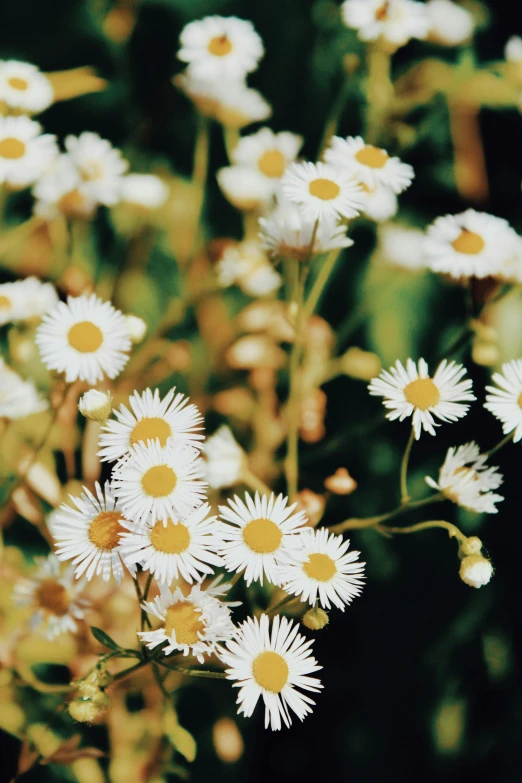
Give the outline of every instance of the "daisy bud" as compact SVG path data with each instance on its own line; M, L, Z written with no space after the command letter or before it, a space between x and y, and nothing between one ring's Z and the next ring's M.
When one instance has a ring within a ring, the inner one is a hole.
M89 679L78 681L77 685L80 696L84 699L95 700L96 695L97 696L100 689L94 682L89 681Z
M343 373L354 378L367 381L371 380L380 373L382 366L381 362L378 356L371 352L365 351L353 345L341 358L340 363L340 367Z
M96 718L100 716L103 710L91 700L82 700L76 699L71 701L68 708L71 716L74 720L83 723L92 723Z
M468 538L462 543L461 548L463 554L467 556L470 555L477 555L481 553L482 547L482 542L477 536L473 536Z
M324 485L326 489L335 494L342 495L347 495L352 493L357 487L357 483L350 475L346 468L338 468L335 473L325 480Z
M299 509L304 511L308 519L308 525L311 527L316 527L323 515L326 503L324 497L308 489L302 489L295 497Z
M314 631L323 629L329 622L328 614L322 609L318 607L316 607L307 611L303 617L302 620L303 625L309 629Z
M492 366L498 363L500 357L499 350L496 344L491 342L486 342L480 339L476 339L473 343L472 350L472 359L474 363L483 366Z
M477 588L488 584L493 573L493 568L491 562L479 554L471 554L463 558L460 569L460 576L463 581L470 586Z
M126 325L132 344L138 344L143 340L147 331L147 324L142 318L132 315L125 316Z
M101 392L100 390L91 389L84 394L79 400L78 407L81 414L87 419L98 422L106 422L112 410L112 397L110 393Z

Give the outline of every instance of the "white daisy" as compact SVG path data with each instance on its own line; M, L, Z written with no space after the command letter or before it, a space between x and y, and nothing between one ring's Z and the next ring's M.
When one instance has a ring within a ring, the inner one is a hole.
M168 520L182 518L204 500L206 483L201 479L204 473L202 463L197 450L183 443L169 442L163 449L157 440L146 445L136 443L127 458L116 465L113 474L113 490L126 517L136 522L154 522L161 519L166 526Z
M424 247L427 266L435 272L447 273L455 278L474 276L480 278L494 275L502 269L503 264L510 261L516 251L517 235L506 221L486 213L480 213L468 208L464 213L439 217L428 229Z
M104 581L108 581L112 573L117 583L121 583L124 573L124 562L132 576L135 572L135 566L122 560L120 535L126 531L123 526L124 516L111 491L110 483L106 483L103 490L96 481L94 495L85 486L80 497L69 496L76 509L64 503L53 519L53 536L56 542L56 556L63 561L72 560L76 568L75 574L78 579L84 574L89 581L96 575L101 575Z
M35 610L30 623L32 630L37 630L42 635L51 640L64 633L75 633L78 629L77 621L83 619L90 604L81 594L86 582L77 582L74 577L74 567L63 568L56 556L52 554L45 558L35 558L36 571L32 578L25 578L16 583L13 594L14 602L18 605L30 605Z
M234 686L240 688L237 701L239 705L238 713L248 717L252 715L261 696L265 705L265 729L269 726L274 730L280 730L282 725L281 719L288 728L291 724L290 712L294 712L301 721L312 711L313 700L298 690L317 692L323 687L319 679L308 676L322 668L309 652L313 642L298 633L299 625L283 617L275 616L270 630L269 619L264 613L260 618L249 618L238 628L236 637L226 643L226 649L220 648L218 654L222 661L229 667L226 671L228 679L235 681Z
M42 112L52 104L54 97L52 85L45 75L35 66L31 64L14 60L0 61L0 102L5 102L8 107L32 114Z
M465 509L479 513L497 513L496 503L503 501L503 497L490 491L499 488L503 481L503 476L499 474L496 467L486 467L487 454L481 455L479 447L473 441L459 447L453 447L448 450L445 460L440 470L438 483L429 477L424 478L429 486L442 492L446 497Z
M513 441L518 443L522 438L522 359L502 364L501 372L493 374L492 379L498 386L487 386L486 390L490 393L486 396L486 402L484 407L502 422L502 427L505 434L514 432Z
M253 297L269 296L281 287L283 279L275 270L258 242L248 240L231 246L226 247L215 269L219 285L223 287L227 287L236 283L246 295Z
M232 128L241 129L253 123L267 120L272 115L272 108L259 91L248 87L242 82L221 82L215 92L214 118L224 126Z
M387 42L397 46L405 45L411 38L425 39L430 29L430 20L425 4L411 0L345 0L341 7L342 18L347 27L357 29L360 40L367 41L374 41L382 37Z
M49 283L43 283L35 277L30 277L23 280L0 285L0 323L23 321L41 317L55 306L58 300L55 288Z
M186 656L192 654L203 664L205 655L210 655L217 651L219 642L230 640L234 635L236 630L232 622L230 607L240 605L220 600L230 588L231 584L220 584L222 577L218 576L205 590L198 584L193 586L189 593L185 596L179 587L172 591L165 585L160 585L160 595L153 601L144 603L142 608L162 621L162 625L159 629L138 634L150 650L167 642L163 650L166 656L179 650Z
M9 117L0 117L0 185L4 184L11 188L16 189L24 188L34 183L51 164L58 153L55 136L41 133L42 129L41 125L25 116Z
M99 203L84 185L84 179L68 154L64 153L60 155L38 180L33 189L33 194L36 200L34 207L34 213L50 221L62 214L70 218L89 218L93 216Z
M392 189L382 184L378 184L372 188L363 184L363 201L362 214L371 220L381 223L389 220L395 216L398 210L398 200L396 195Z
M227 199L233 206L242 211L251 211L257 209L262 209L269 203L273 193L273 187L271 181L259 171L249 166L230 166L219 169L216 176L220 188Z
M103 379L104 373L110 378L115 378L121 371L127 362L131 344L123 315L110 304L92 294L89 296L69 297L67 303L59 302L53 310L44 316L35 337L43 361L49 369L65 373L66 381L84 380L92 384Z
M180 36L181 47L177 55L180 60L189 64L188 70L195 78L210 79L242 79L249 73L257 69L258 64L264 53L263 43L250 21L232 17L209 16L202 19L191 22L184 27Z
M353 246L353 241L346 235L346 225L339 225L336 220L321 220L314 233L315 221L304 215L297 205L289 203L285 200L280 200L278 205L267 217L259 218L261 244L275 258L296 259L300 261L305 261L312 255ZM314 237L313 247L310 246Z
M289 561L298 545L299 539L296 534L308 521L303 511L293 513L297 506L296 502L287 508L288 499L281 494L277 497L273 494L260 496L256 491L254 499L246 492L244 503L237 495L228 501L229 506L219 506L224 523L219 533L224 542L218 551L221 556L228 571L243 572L248 587L254 581L260 581L262 585L265 576L272 584L279 585L278 565Z
M505 46L504 55L507 62L515 64L522 64L522 38L519 36L511 36L508 40Z
M454 46L470 40L474 32L475 26L475 21L471 12L465 8L449 0L429 0L426 5L430 21L430 40L449 46Z
M32 414L38 413L48 408L48 401L42 398L32 381L24 381L17 373L7 366L0 356L0 418L15 420L22 419Z
M355 551L348 552L350 542L332 534L325 528L316 530L308 529L300 534L300 547L294 551L292 562L281 567L280 580L283 588L286 592L300 597L302 602L313 604L318 600L322 608L331 609L331 603L344 612L344 606L350 603L354 597L360 594L364 581L364 569L365 563L357 562L361 552Z
M22 302L19 293L19 284L15 282L0 284L0 325L2 325L19 320L19 314L21 311Z
M169 189L166 183L157 176L149 174L129 174L123 177L122 184L121 197L124 202L150 210L154 210L158 209L164 205L169 195Z
M109 420L102 430L99 443L101 449L97 454L105 461L115 461L127 454L136 443L146 444L150 441L158 441L162 448L168 443L188 444L196 448L201 448L204 437L201 433L203 418L195 405L189 403L189 398L177 392L174 386L161 400L158 388L153 392L148 388L142 393L135 391L129 400L131 410L122 404L119 410L113 410L117 420Z
M65 140L65 147L82 180L82 192L88 197L106 206L112 206L120 200L123 186L123 176L128 168L128 163L123 157L121 152L112 146L110 142L100 137L97 133L83 132L79 137L67 136Z
M416 439L420 439L422 428L434 436L436 423L434 417L446 422L456 421L466 415L469 405L463 403L477 399L471 392L472 380L461 380L467 371L463 366L452 361L443 360L439 365L433 378L429 376L428 366L422 358L417 365L412 359L408 359L405 368L399 361L387 371L382 371L380 375L373 380L368 387L371 395L384 397L383 405L391 411L385 415L390 420L402 420L411 416Z
M395 193L401 193L409 187L414 177L414 171L412 166L402 162L398 157L390 157L386 150L365 143L361 136L343 138L334 136L324 155L325 161L333 167L347 169L357 181L373 189L379 184L388 187Z
M226 425L222 425L216 432L206 439L203 449L205 477L210 487L214 489L219 489L236 485L241 481L247 462L246 454L237 442L230 428Z
M130 532L124 534L121 539L122 556L126 564L140 564L143 569L153 574L158 581L171 584L174 579L182 579L191 584L214 572L213 566L222 566L222 560L215 552L220 542L216 537L217 521L216 516L209 516L210 510L208 503L204 503L180 520L167 520L166 526L161 520L154 523L123 523Z
M232 155L233 163L242 166L250 166L258 171L269 180L274 194L278 187L279 181L289 164L295 160L303 143L303 138L296 134L289 132L274 133L271 129L265 127L252 134L241 138L234 149Z
M287 200L300 206L304 215L314 221L326 219L332 221L338 217L351 218L357 216L362 208L363 203L360 186L349 172L345 170L340 170L322 162L316 163L305 162L290 164L281 181L282 192Z

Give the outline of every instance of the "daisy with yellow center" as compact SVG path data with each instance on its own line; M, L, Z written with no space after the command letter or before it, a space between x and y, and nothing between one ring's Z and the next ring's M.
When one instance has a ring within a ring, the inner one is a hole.
M25 321L38 318L51 310L59 300L55 288L49 283L43 283L35 277L30 277L20 281L0 285L0 324L11 322Z
M466 415L469 407L466 403L477 399L471 392L472 380L461 380L467 371L463 366L452 361L443 360L439 365L433 377L429 375L427 363L421 358L417 365L412 359L408 359L405 368L399 360L395 366L377 376L368 387L371 395L384 397L383 404L390 411L385 416L390 420L403 420L408 417L412 417L412 423L416 439L419 439L422 429L435 436L436 418L446 422L456 421Z
M80 497L69 496L74 506L63 504L53 518L52 533L56 543L56 555L61 561L72 560L76 568L76 578L85 575L89 581L96 575L101 575L104 581L108 581L112 574L119 585L124 575L124 562L131 574L135 574L135 566L122 560L120 536L125 532L123 514L116 501L107 482L103 490L96 482L94 495L85 486Z
M396 157L390 157L386 150L365 143L361 137L350 137L342 138L334 136L324 155L325 161L334 167L339 167L348 170L356 180L371 189L375 189L379 185L384 186L397 194L402 192L410 186L414 176L413 168Z
M305 162L290 164L281 181L281 186L284 197L290 202L300 206L304 216L313 223L319 220L325 220L335 221L338 217L352 218L358 215L362 208L363 203L360 186L349 172L334 167L322 162L316 163Z
M215 516L210 516L210 505L204 503L182 519L168 519L165 525L161 520L151 523L123 523L128 532L121 537L122 555L125 563L133 565L139 563L144 571L149 571L159 581L169 585L176 579L180 578L191 584L214 572L214 567L222 566L222 559L215 553L222 542L216 534L219 527Z
M34 213L49 221L61 215L71 218L80 218L87 219L93 217L99 202L86 192L83 178L68 153L60 155L38 181L33 189L33 194L36 200L34 208Z
M284 617L276 616L270 629L269 619L265 614L258 618L248 618L238 629L234 639L226 643L226 648L220 648L217 654L227 667L226 675L239 690L237 701L239 705L238 712L249 718L261 697L265 703L265 729L280 730L283 722L287 728L291 725L291 711L302 721L310 713L315 702L301 691L318 692L322 687L320 680L310 675L322 668L309 651L313 643L298 633L298 625Z
M48 639L52 640L64 633L75 633L78 629L78 621L83 619L91 603L83 597L82 592L86 583L75 581L73 566L64 568L56 556L52 554L45 558L36 558L36 571L32 577L22 579L14 586L13 601L20 606L32 606L34 613L30 621L31 629L35 630Z
M502 424L502 429L505 434L513 433L513 441L518 443L522 438L522 358L502 365L501 372L493 374L492 379L496 386L486 386L488 392L484 407L494 415Z
M198 584L193 586L189 593L185 596L179 587L172 591L164 585L160 585L160 595L153 601L144 603L143 608L151 615L159 619L162 624L157 630L142 632L138 634L149 649L153 649L158 646L166 643L163 652L167 655L179 650L186 656L190 654L195 656L200 663L204 663L204 656L216 652L218 644L233 638L236 629L231 620L231 608L241 604L225 602L220 599L230 590L231 584L222 584L220 575L205 590Z
M332 603L344 612L344 606L350 603L354 597L360 594L364 580L364 563L356 562L361 552L355 551L348 552L350 541L343 541L342 536L329 535L328 529L322 528L318 530L308 530L301 533L301 548L295 552L293 562L281 567L281 581L284 591L300 597L302 602L308 602L313 605L318 601L323 608L330 609Z
M449 499L465 509L478 513L497 513L496 503L503 501L503 497L492 492L502 484L503 476L499 474L496 467L487 467L487 454L481 455L478 445L473 442L449 449L440 471L438 483L429 477L425 478L426 483L431 487L440 491Z
M202 480L203 472L202 461L197 450L185 444L173 442L168 443L163 449L156 440L145 445L137 442L127 457L117 464L113 473L113 490L127 518L135 522L146 522L153 523L160 520L167 526L169 520L180 520L204 501L206 483Z
M109 141L92 132L83 132L79 137L67 136L65 140L65 146L70 159L81 179L80 194L93 201L106 206L113 206L121 200L124 183L124 177L129 165L127 161L122 155L121 151L113 147Z
M195 78L213 80L241 80L249 73L257 69L259 61L264 53L263 43L250 21L232 17L209 16L202 19L191 22L183 28L180 38L181 47L177 56L182 61L188 63L188 73Z
M448 274L457 279L464 277L474 277L481 278L503 274L504 268L511 265L514 257L520 258L520 240L516 233L505 220L486 213L482 213L469 209L462 213L440 217L428 228L424 245L425 265L433 271Z
M5 102L9 108L16 109L29 114L35 114L43 111L52 104L54 97L52 85L45 75L35 66L29 63L12 60L0 61L0 102Z
M277 189L278 184L288 165L296 159L303 142L303 137L289 132L282 132L276 133L265 127L250 135L241 138L234 149L232 155L232 162L238 165L252 167L269 180L274 193Z
M423 39L427 37L431 24L429 15L425 4L411 0L345 0L341 7L341 15L344 22L347 27L357 30L359 38L363 41L374 41L381 39L396 47L403 46L412 38Z
M66 381L84 380L93 385L105 376L115 379L127 362L131 344L124 316L108 302L104 302L92 293L91 296L69 297L67 303L59 302L53 310L44 316L35 338L43 361L48 369L65 373Z
M58 152L55 136L41 133L42 129L41 125L25 116L9 117L0 116L0 184L15 190L24 188L33 184L52 163Z
M277 496L273 494L260 496L257 492L254 498L246 492L244 502L236 496L228 501L228 505L219 508L223 521L219 534L223 542L218 552L222 557L228 571L243 572L248 587L253 581L260 581L262 585L265 576L272 584L279 584L278 565L289 561L294 551L299 545L299 537L295 535L307 522L305 514L301 511L294 513L297 503L287 507L288 499L281 495Z
M157 441L162 448L168 443L189 444L195 448L201 448L204 436L201 434L203 418L195 405L189 403L189 399L172 388L162 400L157 389L153 392L148 388L142 393L135 392L129 399L130 409L123 404L114 413L116 420L110 419L104 427L100 439L101 448L98 453L102 460L116 461L126 454L138 443L145 445L150 441Z
M239 130L255 122L261 122L266 120L270 117L272 110L269 104L257 90L250 88L242 81L235 80L229 81L196 78L187 71L173 78L173 83L193 102L195 107L200 114L213 119L225 126Z

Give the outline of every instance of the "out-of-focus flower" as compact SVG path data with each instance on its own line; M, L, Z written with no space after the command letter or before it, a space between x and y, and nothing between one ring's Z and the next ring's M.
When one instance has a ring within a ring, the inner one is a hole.
M241 129L255 122L263 122L272 115L272 108L259 91L248 87L244 84L239 82L228 83L222 83L216 93L216 102L214 112L215 119L226 127Z
M14 189L21 189L33 184L51 164L58 153L55 136L41 133L42 129L41 125L25 116L11 117L0 117L0 185L4 184L8 187Z
M53 310L44 316L35 337L43 361L49 369L65 373L66 381L84 380L92 384L103 379L104 374L111 378L115 378L127 363L131 344L123 315L108 302L104 302L93 294L89 296L69 297L67 303L59 302Z
M385 186L397 194L402 192L410 186L414 176L413 166L402 162L398 157L390 157L386 150L365 143L361 137L349 137L343 138L334 136L324 155L325 161L333 167L338 167L346 170L359 182L373 189L380 185Z
M220 391L213 396L213 406L215 410L228 418L237 418L240 422L245 423L250 422L255 405L255 400L251 390L241 386L237 386ZM208 445L209 438L206 442Z
M220 760L226 763L233 763L237 762L244 752L244 744L243 739L235 722L225 716L217 720L212 729L212 737L214 748Z
M249 369L266 368L279 369L285 364L287 357L285 353L267 335L248 335L240 338L229 348L226 354L226 358L229 366L235 369Z
M507 42L505 47L504 54L505 58L508 63L522 64L522 38L519 36L511 36Z
M33 318L39 318L53 308L59 300L54 286L49 283L43 283L35 277L30 277L26 279L0 285L0 324L29 320Z
M326 409L327 397L324 391L318 388L313 388L301 397L300 404L299 432L301 439L308 443L315 443L321 440L324 436L326 432L324 424L324 420Z
M326 504L325 497L308 489L302 489L295 497L298 509L304 512L308 520L308 526L314 528L322 518Z
M70 218L83 218L87 219L93 216L97 206L97 200L85 192L81 175L68 154L61 154L43 174L34 186L33 191L36 201L34 208L35 214L48 220L52 220L61 214Z
M357 487L357 483L349 473L347 469L340 466L335 472L324 481L324 485L327 490L335 494L342 495L347 495L353 493Z
M112 206L121 200L124 176L128 168L128 163L123 157L121 152L112 146L110 142L100 137L97 133L83 132L79 137L67 136L65 140L65 147L82 180L82 185L81 189L84 194L98 203L107 206Z
M340 359L340 368L342 372L351 377L362 380L369 381L381 372L382 366L381 362L378 356L371 352L365 351L355 346L351 346Z
M93 389L90 389L82 395L78 403L78 408L81 414L86 418L93 421L105 423L112 410L112 394Z
M363 201L362 214L372 220L379 222L384 222L389 220L396 215L398 208L398 202L397 197L392 189L383 185L378 185L372 188L366 185L362 185L363 193Z
M169 189L166 183L157 176L149 174L129 174L123 177L121 185L121 197L122 201L148 210L154 210L158 209L164 205L169 195Z
M203 449L205 458L204 463L205 477L210 487L214 489L219 489L233 486L241 482L243 473L246 467L247 461L246 454L235 439L230 428L223 424L215 433L206 439Z
M32 381L25 381L0 358L0 417L12 420L22 419L32 414L48 409L48 402L41 397Z
M488 392L484 407L494 415L502 424L502 429L505 434L513 432L513 441L518 443L522 438L522 359L502 364L501 372L493 374L492 379L496 386L486 386Z
M179 59L188 64L189 73L197 78L210 79L242 79L249 73L257 69L258 64L264 53L263 43L250 21L232 17L209 16L199 20L191 22L184 27L180 36L181 47L177 55Z
M465 8L449 0L429 0L426 5L430 22L429 38L435 42L449 46L459 45L471 39L474 32L475 22L472 14Z
M141 318L134 315L126 315L125 320L130 339L133 344L138 344L143 341L147 331L147 323Z
M295 332L288 319L287 306L285 303L279 300L262 300L253 302L245 307L237 317L236 322L239 329L249 332L265 332L278 342L293 342L295 336Z
M271 181L259 171L248 166L231 166L220 169L217 173L217 180L220 188L227 199L233 206L242 211L251 211L255 209L261 209L269 203L273 190Z
M491 562L483 556L478 554L465 556L461 561L460 572L460 579L470 586L477 588L488 584L493 574L493 568Z
M438 483L426 476L426 482L429 486L442 492L448 498L463 508L479 513L497 513L496 503L502 501L503 497L490 491L496 489L502 484L503 476L499 474L496 467L486 467L487 454L481 455L479 448L475 443L471 442L457 448L455 447L449 449L440 471Z
M238 699L239 713L249 718L253 713L258 701L262 696L265 706L265 729L269 726L274 730L280 730L283 722L288 728L291 724L289 708L302 720L309 713L314 702L296 688L317 693L322 687L320 680L309 675L321 668L310 653L311 642L296 632L296 625L286 618L278 616L274 618L271 630L268 616L263 614L260 618L249 618L238 628L236 637L217 652L220 658L229 668L225 671L228 679L238 682L239 687Z
M226 247L216 267L216 272L219 284L225 288L233 284L238 284L245 294L254 297L262 297L273 293L282 285L282 278L275 270L266 255L256 241L247 241Z
M347 170L338 168L322 162L316 163L305 162L290 164L281 181L282 192L287 200L300 206L305 216L313 223L318 220L325 220L334 221L340 216L346 218L352 218L358 215L362 208L363 200L360 187L351 174Z
M461 380L467 371L463 366L452 361L443 360L439 365L433 378L429 376L427 363L421 358L417 364L411 359L407 359L406 368L398 360L395 366L383 372L369 384L369 391L371 395L384 397L383 405L391 411L385 415L390 420L402 420L411 416L416 439L420 439L422 429L435 436L435 417L443 421L455 421L467 414L470 405L464 403L477 399L471 392L472 380Z
M296 134L289 132L274 133L271 129L265 127L252 134L241 138L232 152L232 160L234 164L241 166L250 166L259 172L268 179L274 193L278 189L279 182L289 164L295 160L303 143L303 138Z
M411 0L388 0L384 2L380 0L346 0L341 7L343 22L350 28L357 30L360 39L364 41L374 41L381 38L387 43L398 47L404 45L412 38L424 39L428 34L430 27L430 19L425 4Z
M386 261L395 266L413 271L425 268L424 248L425 234L419 229L412 228L404 225L391 223L379 227L378 236L380 248Z
M25 113L32 114L42 112L52 104L54 96L53 89L49 80L35 65L15 60L0 61L0 102L5 102L9 108L19 110Z

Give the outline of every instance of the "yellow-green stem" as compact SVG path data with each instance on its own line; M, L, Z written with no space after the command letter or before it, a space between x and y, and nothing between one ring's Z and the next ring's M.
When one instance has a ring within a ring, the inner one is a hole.
M432 520L405 527L393 527L384 525L377 528L384 532L394 534L406 534L419 532L430 529L439 528L447 530L451 538L456 538L461 542L465 542L467 538L455 525L443 520Z
M407 482L407 475L410 455L414 440L415 432L412 426L401 464L400 478L401 500L401 505L407 505L411 499L408 493Z
M269 486L259 478L246 468L243 472L241 477L243 482L251 489L259 492L263 495L264 494L270 494L271 490Z
M285 469L288 497L293 498L297 492L298 486L298 474L299 470L298 461L299 413L300 394L299 367L301 355L302 337L301 333L303 322L302 316L303 306L303 284L299 272L299 262L294 260L293 264L298 268L295 277L296 282L292 302L296 306L295 321L295 336L290 358L289 371L290 386L286 412L287 424L287 453L285 461Z

